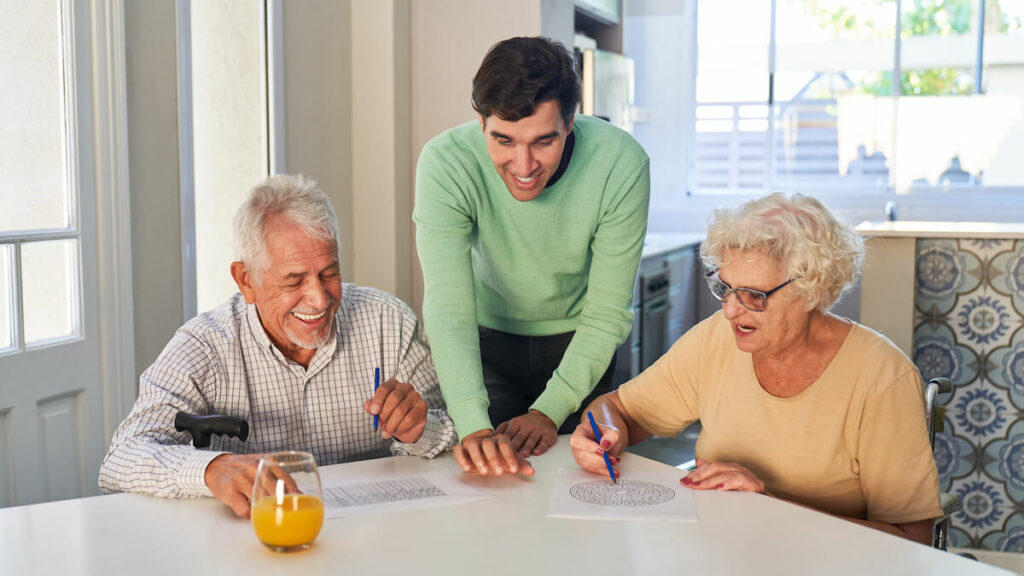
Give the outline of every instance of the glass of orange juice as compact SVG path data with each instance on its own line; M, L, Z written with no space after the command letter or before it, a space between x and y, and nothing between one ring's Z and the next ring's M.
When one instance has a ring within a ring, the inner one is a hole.
M256 474L251 502L251 520L256 535L265 546L277 552L290 552L309 548L321 530L324 514L319 473L313 456L309 452L287 451L267 454L261 457Z

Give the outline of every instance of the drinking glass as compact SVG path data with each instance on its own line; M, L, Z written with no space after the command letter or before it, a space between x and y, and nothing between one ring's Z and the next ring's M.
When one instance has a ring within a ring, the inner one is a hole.
M313 456L309 452L288 451L267 454L261 457L256 474L251 501L251 520L256 535L265 546L277 552L290 552L309 548L321 530L324 514L319 473Z

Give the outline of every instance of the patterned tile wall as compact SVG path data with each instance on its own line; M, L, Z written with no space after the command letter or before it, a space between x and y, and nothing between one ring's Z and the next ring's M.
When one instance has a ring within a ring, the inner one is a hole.
M982 239L918 239L916 246L915 325L913 358L925 380L942 375L952 379L954 391L939 403L945 406L942 432L936 434L934 453L939 471L941 490L958 494L964 505L952 518L948 545L1024 553L1024 240Z

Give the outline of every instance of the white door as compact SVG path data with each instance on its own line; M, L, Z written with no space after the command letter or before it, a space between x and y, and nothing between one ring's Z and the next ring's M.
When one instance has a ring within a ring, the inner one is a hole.
M0 86L0 125L5 126L0 140L0 295L0 506L17 505L96 494L99 462L105 450L104 398L101 386L100 307L97 270L103 268L97 251L97 182L106 171L97 161L110 157L97 135L105 133L95 107L104 92L93 90L96 84L94 16L106 10L83 0L0 0ZM119 237L116 231L104 230L104 237Z

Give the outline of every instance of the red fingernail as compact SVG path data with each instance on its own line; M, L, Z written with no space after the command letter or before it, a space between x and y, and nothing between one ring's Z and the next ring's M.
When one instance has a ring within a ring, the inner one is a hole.
M611 456L610 455L610 460L613 464L617 464L619 461L619 459L615 457Z
M603 439L601 445L605 450L610 449L611 445L609 441Z
M680 479L680 483L684 484L685 485L690 485L691 483L690 479L686 478L688 477L684 477Z
M603 455L605 453L601 450L595 450L595 454L599 455Z
M715 486L714 489L717 490L722 488L723 484L719 484Z

